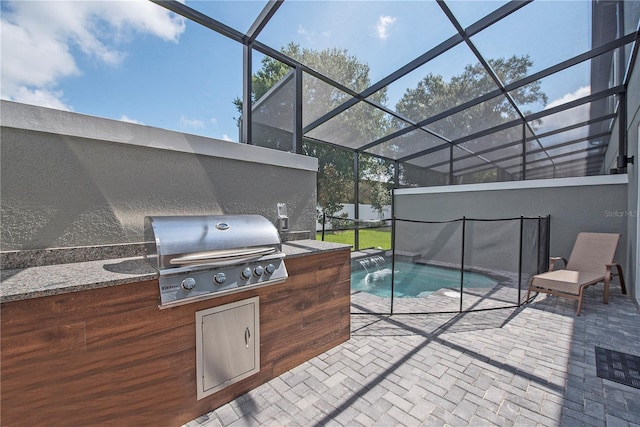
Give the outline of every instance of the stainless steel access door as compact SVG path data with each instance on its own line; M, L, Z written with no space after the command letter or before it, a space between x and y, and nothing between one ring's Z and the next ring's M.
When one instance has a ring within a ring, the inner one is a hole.
M259 298L255 297L196 312L196 352L197 396L199 400L260 371L259 308Z

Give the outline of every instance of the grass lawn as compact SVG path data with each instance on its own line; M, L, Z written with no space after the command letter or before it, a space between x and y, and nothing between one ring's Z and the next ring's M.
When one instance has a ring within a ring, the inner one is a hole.
M359 231L359 245L361 249L374 247L376 248L391 249L391 234L390 230L365 229ZM346 230L348 231L325 232L325 241L354 245L354 230ZM316 232L316 240L322 240L322 232Z

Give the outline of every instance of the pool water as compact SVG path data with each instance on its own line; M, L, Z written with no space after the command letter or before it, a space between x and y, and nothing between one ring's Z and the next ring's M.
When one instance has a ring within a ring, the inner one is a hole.
M428 265L403 262L395 262L395 276L394 297L424 297L443 288L452 288L456 290L460 290L460 271L453 269ZM351 291L362 291L382 297L390 297L391 293L391 262L366 270L351 272ZM465 271L463 284L463 288L472 288L493 287L499 282L482 274Z

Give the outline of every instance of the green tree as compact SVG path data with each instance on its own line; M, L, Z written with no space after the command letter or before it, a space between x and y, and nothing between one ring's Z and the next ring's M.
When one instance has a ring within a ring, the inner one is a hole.
M373 210L377 212L382 219L384 209L391 204L391 197L393 185L393 178L394 162L370 155L362 154L360 157L360 163L367 166L360 169L360 203L369 204Z
M318 158L319 166L317 184L318 204L320 208L319 217L324 214L332 216L342 209L344 203L353 202L354 176L353 169L354 161L352 152L335 148L329 145L316 142L315 140L334 142L348 146L355 147L379 138L384 135L388 125L382 112L363 103L358 103L326 123L311 131L303 141L303 153ZM348 54L347 50L334 48L320 51L304 49L293 42L282 49L282 53L357 92L361 92L371 85L368 65L359 62L356 57ZM305 124L310 123L350 99L350 95L306 73L303 78L303 116ZM256 102L291 71L289 67L273 58L266 56L262 60L261 69L252 76L252 102ZM387 102L386 88L373 95L371 99L382 104ZM373 164L371 160L367 159L359 164L363 171ZM234 102L240 113L242 110L242 100L237 98Z
M252 85L251 100L252 104L263 96L268 90L279 82L284 76L288 74L291 69L285 64L269 57L264 57L262 61L262 68L252 76ZM239 127L240 125L241 117L243 106L243 99L237 96L233 101L233 103L240 114L240 116L236 119Z
M396 110L402 115L419 121L438 114L451 108L495 90L497 86L480 63L473 65L467 65L462 74L452 77L448 82L440 75L428 74L412 89L408 89L396 106ZM518 118L517 114L505 97L500 95L453 115L444 118L428 125L430 129L453 140L473 133L479 129L485 129L488 123L494 126L511 121ZM515 81L526 76L528 70L533 64L528 56L513 56L507 59L502 58L487 61L502 81ZM518 105L527 105L537 103L547 104L547 97L540 87L541 82L537 81L509 93ZM520 139L522 131L519 126L499 135L502 142L516 141ZM473 178L474 182L495 180L498 171L495 167L493 170L483 171L474 174ZM405 149L402 139L394 148L400 156ZM467 148L471 148L475 145L471 142L466 144Z

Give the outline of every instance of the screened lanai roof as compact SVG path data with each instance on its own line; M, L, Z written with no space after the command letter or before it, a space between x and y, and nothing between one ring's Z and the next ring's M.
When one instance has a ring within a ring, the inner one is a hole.
M244 140L295 152L304 139L379 157L454 177L493 170L505 179L526 179L600 174L609 172L604 162L606 149L620 127L614 124L623 109L628 68L637 53L640 1L349 1L288 1L238 3L237 15L219 14L215 2L156 1L162 6L243 44L245 67L245 101L253 83L249 76L256 73L266 58L288 71L243 112ZM319 28L329 22L341 29L340 45L317 43L322 37L307 37L308 28ZM390 37L374 47L362 48L362 40L374 32L382 41L395 25L402 25L404 37ZM335 61L340 54L354 61ZM373 15L378 19L375 28L371 24ZM293 41L298 49L286 48ZM395 22L401 11L403 22ZM287 19L294 13L298 21Z

